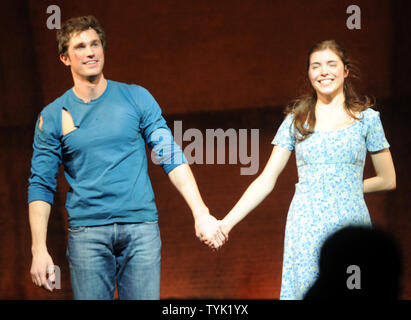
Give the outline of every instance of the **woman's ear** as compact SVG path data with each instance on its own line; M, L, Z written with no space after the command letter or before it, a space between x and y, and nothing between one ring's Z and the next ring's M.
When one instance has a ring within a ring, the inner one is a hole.
M347 78L349 73L349 68L346 64L344 67L344 78Z

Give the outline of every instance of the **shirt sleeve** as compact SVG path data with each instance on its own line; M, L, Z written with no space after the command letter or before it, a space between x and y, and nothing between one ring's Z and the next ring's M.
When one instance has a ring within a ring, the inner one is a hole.
M381 121L379 112L372 109L367 109L364 113L365 118L367 127L366 138L366 146L368 151L373 152L382 150L390 147L390 146L385 136L384 130Z
M134 97L140 112L141 117L140 128L142 134L147 144L150 148L152 152L151 156L155 163L160 164L166 174L172 171L173 169L182 164L187 163L187 160L179 145L175 142L171 131L167 125L165 120L162 115L161 109L160 107L152 95L145 88L138 86L134 86ZM136 97L137 90L140 90L140 95Z
M282 147L288 150L293 151L295 147L295 144L296 140L294 135L293 124L293 119L292 114L288 114L281 124L272 142L273 145L277 145Z
M62 161L60 140L58 137L52 117L46 116L42 114L43 120L42 129L39 128L40 116L38 118L35 127L33 147L33 154L31 164L31 174L29 178L28 193L28 203L33 201L40 200L50 203L52 205L54 201L54 197L57 187L57 179L59 167Z

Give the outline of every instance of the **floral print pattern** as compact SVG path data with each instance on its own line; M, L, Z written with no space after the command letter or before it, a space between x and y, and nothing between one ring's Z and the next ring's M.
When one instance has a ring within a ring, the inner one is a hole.
M301 142L295 139L292 114L288 115L282 123L271 143L292 151L295 150L298 173L298 180L287 218L285 234L281 291L280 299L285 300L302 299L305 293L315 281L318 275L318 261L322 244L331 234L344 227L351 225L371 225L370 216L363 195L363 172L367 151L378 151L389 147L379 116L379 112L369 108L362 112L358 120L346 127L332 131L316 131L308 138Z

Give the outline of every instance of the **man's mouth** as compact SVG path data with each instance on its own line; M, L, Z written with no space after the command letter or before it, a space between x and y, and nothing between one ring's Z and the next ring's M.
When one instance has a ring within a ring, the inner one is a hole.
M89 60L91 61L84 62L84 64L89 65L93 65L97 63L99 61L97 60Z

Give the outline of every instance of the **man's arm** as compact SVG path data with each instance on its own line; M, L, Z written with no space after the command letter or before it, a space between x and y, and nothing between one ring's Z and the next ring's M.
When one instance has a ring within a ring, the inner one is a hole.
M226 238L219 229L218 222L209 212L202 199L194 177L181 149L174 141L171 131L162 115L160 106L149 92L145 89L139 86L130 86L130 92L136 107L141 117L141 121L139 125L142 136L152 151L151 157L154 162L160 164L165 172L169 177L172 183L182 195L185 200L192 211L195 222L195 228L197 237L202 241L212 247L217 248L223 244Z
M47 227L51 209L51 205L44 201L34 201L29 203L29 220L32 238L32 263L30 271L33 283L38 286L41 286L50 291L54 289L50 286L50 282L55 282L54 265L51 257L48 252L46 244L47 231ZM47 274L49 274L49 279L47 279Z
M31 171L28 190L28 200L29 220L32 238L32 263L30 271L32 280L35 285L42 286L51 292L54 289L49 285L55 281L54 266L52 259L49 254L46 246L47 228L49 218L52 204L57 185L57 176L59 167L61 163L61 147L58 131L55 127L55 121L61 119L61 115L58 113L56 119L54 113L46 112L47 115L44 120L41 113L36 122L33 147L33 153Z
M192 212L195 222L195 226L196 236L202 241L211 247L216 249L223 245L227 239L220 230L218 221L214 217L210 215L209 210L204 203L202 199L193 174L188 164L182 164L170 171L168 175L172 183L182 195Z

